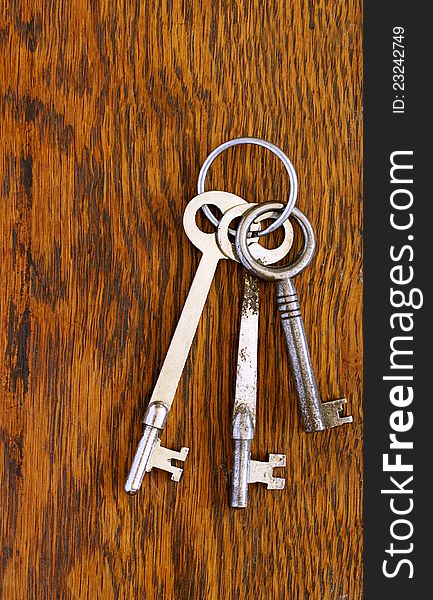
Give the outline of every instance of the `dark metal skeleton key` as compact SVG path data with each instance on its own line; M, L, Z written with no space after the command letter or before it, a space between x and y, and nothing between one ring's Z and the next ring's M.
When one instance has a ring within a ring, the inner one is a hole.
M249 210L242 220L237 230L236 239L236 250L241 263L253 274L258 278L277 282L277 301L284 331L295 381L299 405L305 430L309 432L321 431L330 428L352 422L352 416L341 416L340 413L347 400L343 398L324 403L321 399L314 372L305 333L305 329L295 288L292 279L308 265L312 258L315 248L315 241L314 232L309 221L299 209L294 208L291 214L297 221L302 231L304 238L304 248L299 258L287 266L283 267L268 267L261 264L251 256L247 245L248 233L255 220L267 211L279 209L282 205L268 203Z

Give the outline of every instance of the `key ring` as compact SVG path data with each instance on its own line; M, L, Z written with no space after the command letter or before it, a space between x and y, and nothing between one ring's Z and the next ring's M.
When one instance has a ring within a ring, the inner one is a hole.
M299 257L293 262L285 266L272 268L264 265L259 262L252 256L247 242L249 229L254 221L261 215L281 207L281 204L275 203L265 203L251 209L242 219L237 230L235 245L239 259L244 266L256 276L269 281L276 281L284 277L292 278L298 274L308 266L314 254L315 248L315 238L313 229L307 217L298 208L294 207L291 214L300 227L304 238L304 247Z
M289 216L292 211L296 201L298 190L298 182L296 172L292 163L285 153L279 148L268 141L252 137L243 137L230 140L222 144L213 150L208 156L201 167L198 178L197 186L198 194L205 192L205 181L210 167L212 163L221 153L230 148L238 145L249 144L261 146L269 150L280 159L288 173L290 184L289 198L286 205L277 219L262 231L256 233L257 237L261 237L276 230ZM201 208L205 214L214 226L218 226L219 222L210 210L206 205ZM232 235L236 235L236 230L230 229Z

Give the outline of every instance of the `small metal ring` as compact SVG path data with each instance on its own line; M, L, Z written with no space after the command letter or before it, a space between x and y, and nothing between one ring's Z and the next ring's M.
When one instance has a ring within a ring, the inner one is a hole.
M272 268L264 265L259 262L252 256L247 242L249 230L252 224L258 217L267 212L277 209L280 205L276 203L265 203L253 208L247 212L241 221L237 229L235 245L240 262L252 273L259 278L271 281L275 281L287 278L291 278L295 276L308 266L314 254L315 248L315 238L313 229L308 219L298 208L294 207L291 215L296 220L300 227L304 237L304 246L302 251L295 261L285 266Z
M296 172L292 163L285 153L279 148L268 141L252 137L244 137L230 140L222 144L213 150L208 156L203 164L199 173L197 185L198 194L205 192L205 181L210 167L215 158L228 149L238 145L249 144L261 146L269 150L279 158L287 171L289 177L290 183L289 197L286 205L277 219L262 231L258 232L256 236L261 237L276 230L289 216L292 211L296 201L298 190L298 182ZM201 208L213 225L218 226L219 221L212 213L206 204ZM232 235L236 235L236 230L230 229L229 231Z

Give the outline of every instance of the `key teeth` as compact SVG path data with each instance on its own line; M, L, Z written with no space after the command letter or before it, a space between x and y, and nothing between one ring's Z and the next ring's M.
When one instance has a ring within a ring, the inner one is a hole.
M269 454L269 464L274 468L281 467L285 467L286 465L286 455L284 454Z
M271 469L278 468L282 468L286 467L286 455L282 454L269 454L269 465L273 468ZM276 477L272 476L272 483L267 483L267 489L277 489L282 490L285 486L285 478Z
M182 468L172 465L170 461L175 460L185 462L189 451L188 447L182 447L180 451L176 451L163 447L159 439L157 439L155 443L152 455L149 460L149 463L146 469L147 473L154 467L171 473L171 481L179 482L183 472Z
M275 477L273 475L273 468L281 468L286 466L286 455L282 454L269 454L269 458L268 461L262 461L250 460L249 483L264 483L267 485L267 489L275 489L282 490L285 486L285 478Z
M347 404L347 400L348 399L344 398L339 399L322 403L322 407L324 414L327 428L331 428L345 424L353 423L353 417L351 416L342 417L339 413L343 410L345 404Z

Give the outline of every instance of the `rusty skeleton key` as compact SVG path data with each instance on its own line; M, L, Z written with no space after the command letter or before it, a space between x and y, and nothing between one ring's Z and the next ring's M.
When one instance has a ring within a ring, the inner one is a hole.
M304 237L304 248L300 255L293 263L283 267L268 267L261 264L251 256L246 242L250 228L256 219L266 212L280 208L281 204L267 203L249 210L243 218L237 230L236 239L236 250L241 263L253 274L259 278L276 282L277 286L277 301L280 312L295 381L299 405L305 430L309 432L321 431L330 428L352 422L352 416L341 416L340 413L347 401L343 398L323 403L318 388L307 343L304 325L296 292L292 278L301 272L311 261L315 248L315 241L314 232L309 221L299 209L294 208L291 214L299 224Z

